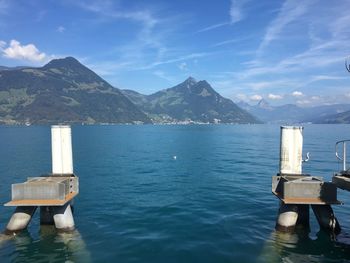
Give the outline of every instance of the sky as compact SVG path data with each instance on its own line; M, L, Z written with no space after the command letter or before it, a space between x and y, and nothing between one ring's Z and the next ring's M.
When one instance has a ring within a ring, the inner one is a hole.
M350 0L263 0L178 0L174 1L149 0L145 1L139 0L60 0L0 0L0 66L42 66L52 59L72 56L90 68L114 86L121 89L131 89L147 95L174 86L191 76L198 80L207 80L220 94L237 102L241 100L255 105L259 100L264 99L273 105L292 103L305 107L338 103L350 103L350 73L345 70L345 62L350 56Z

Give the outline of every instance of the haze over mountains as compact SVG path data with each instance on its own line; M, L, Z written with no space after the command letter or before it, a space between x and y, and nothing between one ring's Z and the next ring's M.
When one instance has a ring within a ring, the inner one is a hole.
M154 94L147 96L131 91L124 91L128 98L118 89L112 86L92 71L71 57L56 59L39 68L21 67L12 68L0 67L0 123L7 124L40 123L148 123L156 122L167 123L183 122L188 123L198 122L203 123L260 123L255 117L240 108L230 100L222 97L205 81L198 82L191 78L172 88L160 91Z
M280 106L271 106L268 102L263 99L259 101L256 105L251 105L241 101L237 105L249 112L264 122L269 123L289 124L298 123L333 123L350 123L350 104L341 104L327 105L312 107L300 107L296 105L292 104L288 104Z

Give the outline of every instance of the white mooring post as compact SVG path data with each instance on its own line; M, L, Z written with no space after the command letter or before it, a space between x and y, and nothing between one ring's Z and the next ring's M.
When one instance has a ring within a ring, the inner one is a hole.
M73 174L73 166L72 149L71 134L71 130L70 126L62 125L56 125L51 127L51 133L52 155L52 174L57 175L69 175Z
M303 137L302 132L304 127L294 126L281 126L280 137L280 156L279 175L302 175L302 159ZM283 202L281 202L278 214L276 225L276 229L280 231L287 232L294 231L296 224L308 225L308 220L309 206L292 204L286 204Z
M52 159L52 175L72 175L73 173L72 141L71 138L71 127L64 125L56 125L51 127ZM54 207L48 211L50 215L53 215L53 221L55 225L58 230L67 231L74 230L74 220L70 202L69 202L63 206ZM45 217L45 211L43 211L43 217Z
M294 175L302 175L302 159L303 137L302 132L304 127L292 126L281 126L280 145L280 174L283 175L287 174Z

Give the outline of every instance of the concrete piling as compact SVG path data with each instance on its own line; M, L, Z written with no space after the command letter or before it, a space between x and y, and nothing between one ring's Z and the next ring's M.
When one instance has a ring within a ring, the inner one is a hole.
M334 214L333 210L330 205L312 205L312 208L318 222L321 228L325 230L330 231L336 234L339 234L341 230L340 225L337 219Z
M302 228L309 229L310 227L309 219L310 217L310 209L308 204L304 205L297 205L298 211L298 217L296 225L299 226L304 227Z
M53 208L54 212L54 213L53 217L56 229L60 231L70 231L74 230L75 226L73 215L70 203L68 203L63 206L58 206Z
M30 222L32 217L35 212L37 207L35 206L20 206L15 209L15 210L11 218L6 227L5 233L8 234L15 234L20 231L26 228Z
M54 214L53 207L49 206L41 206L40 209L40 225L54 225L54 221L53 218Z
M290 204L292 205L281 203L278 214L276 225L276 230L284 232L293 232L295 228L297 222L298 216L298 209L297 205Z

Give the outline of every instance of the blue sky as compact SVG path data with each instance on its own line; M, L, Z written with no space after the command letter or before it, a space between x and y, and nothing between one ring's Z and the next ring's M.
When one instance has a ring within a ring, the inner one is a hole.
M350 1L344 0L331 1L327 0L287 0L283 1L231 0L210 1L206 0L147 1L97 0L28 1L0 0L0 65L9 66L24 65L41 66L54 58L74 56L117 88L132 89L145 94L150 94L161 89L172 87L190 76L200 80L205 79L222 95L235 101L244 100L252 104L263 98L273 104L296 103L301 106L308 106L350 102L350 74L345 70L344 61L350 54Z

